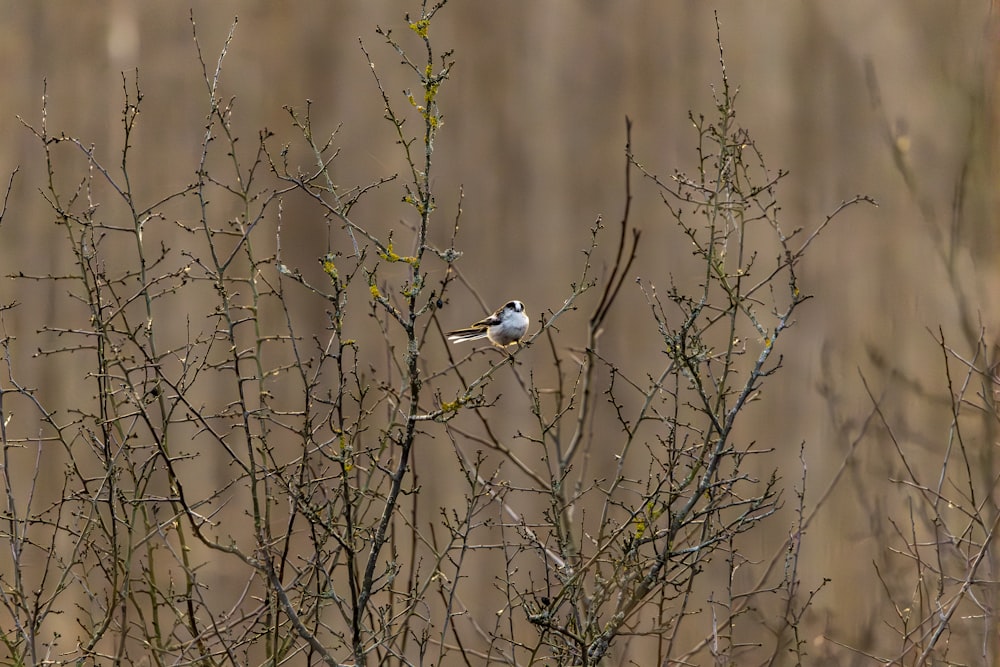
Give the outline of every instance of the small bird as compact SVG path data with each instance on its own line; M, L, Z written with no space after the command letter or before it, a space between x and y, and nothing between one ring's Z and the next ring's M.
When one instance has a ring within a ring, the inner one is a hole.
M529 325L529 318L521 301L513 300L508 302L488 317L466 328L451 331L446 334L450 341L457 342L476 340L484 338L488 338L493 344L504 347L520 340L525 334Z

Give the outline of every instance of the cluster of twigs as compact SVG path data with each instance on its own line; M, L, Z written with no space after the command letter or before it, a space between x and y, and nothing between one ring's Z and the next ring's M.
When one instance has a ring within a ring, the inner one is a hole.
M797 572L806 480L800 480L792 536L748 587L732 575L747 563L740 537L777 513L783 496L774 451L736 436L741 417L781 368L781 343L804 300L797 269L814 239L849 201L811 232L784 229L775 193L783 172L771 173L748 132L738 126L725 60L712 119L692 116L699 139L697 170L662 178L639 163L626 131L624 206L607 279L599 284L593 271L605 244L604 222L596 220L578 279L521 345L493 356L445 354L438 313L461 281L458 218L443 224L432 185L435 140L443 125L438 94L452 72L452 53L437 54L430 36L441 2L406 20L415 51L386 29L377 31L416 82L400 101L387 91L374 60L361 43L407 169L367 184L341 185L334 176L336 132L326 138L314 126L310 107L287 109L297 137L279 148L268 131L249 154L242 152L220 84L232 31L214 65L199 52L209 105L194 184L144 202L133 189L131 137L143 100L140 87L125 85L124 147L112 165L84 140L50 131L44 104L40 123L28 125L45 156L49 176L43 189L73 262L64 274L15 275L24 284L65 284L67 308L40 335L39 358L85 371L69 380L75 399L56 410L46 404L47 393L20 383L15 341L3 339L7 372L0 396L5 501L3 538L14 558L0 588L4 643L15 664L79 662L239 664L589 664L640 653L662 664L736 660L747 651L804 654L799 622L814 593L801 594ZM632 274L641 234L630 213L637 172L663 196L665 217L690 242L700 273L693 289L664 276L639 280L664 363L641 378L631 376L600 347ZM318 251L319 275L291 263L281 241L285 200L298 196L327 220L328 246ZM435 439L453 443L462 503L435 511L422 504L416 449ZM356 218L356 202L399 185L411 216L401 235ZM771 640L745 643L735 625L765 595L781 599L784 611ZM567 351L556 325L594 290L583 350ZM513 404L532 416L532 427L514 435L532 446L529 459L496 422ZM503 598L501 610L489 617L472 600L485 585ZM508 372L522 392L500 405L492 384ZM524 354L551 368L552 385L525 371ZM301 299L325 315L321 328L292 304ZM449 246L434 246L430 230L450 223ZM68 188L56 172L74 169L83 176ZM611 415L611 435L594 425L604 413ZM723 562L722 586L706 575Z

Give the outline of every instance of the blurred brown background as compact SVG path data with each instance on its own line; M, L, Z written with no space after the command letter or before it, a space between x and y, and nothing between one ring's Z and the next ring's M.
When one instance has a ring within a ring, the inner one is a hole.
M806 441L807 503L826 486L872 405L861 384L862 374L907 439L902 445L931 470L940 463L948 415L914 401L913 385L934 396L944 393L943 364L933 336L939 325L955 347L971 349L958 323L955 284L992 338L998 337L998 236L995 229L997 136L994 101L997 28L988 2L847 1L834 3L554 2L508 0L494 3L451 2L435 21L432 36L438 49L453 48L456 66L440 97L445 123L436 147L435 184L442 221L454 219L459 186L464 187L460 266L490 305L521 297L533 315L562 304L597 215L616 222L623 206L624 117L634 120L633 148L640 163L663 175L696 167L688 110L712 116L712 85L720 78L713 9L718 9L730 80L740 86L737 117L751 131L771 167L792 172L779 189L785 227L815 227L841 201L861 192L877 198L880 208L855 207L828 229L804 264L802 285L817 298L799 310L799 322L784 342L785 368L748 413L747 437L788 452L789 488L796 474L799 442ZM120 1L82 7L76 2L3 3L0 176L21 166L0 235L4 272L62 273L50 212L38 193L44 173L38 144L15 118L37 125L44 79L48 85L48 129L79 136L110 158L121 146L122 72L138 71L145 98L135 145L135 190L152 198L191 182L208 109L187 11L176 4ZM302 106L311 99L315 125L328 132L341 123L337 178L359 184L403 169L357 38L362 38L392 96L413 85L374 29L379 24L407 36L403 13L420 11L411 3L277 2L205 2L193 12L207 62L214 63L235 15L240 18L223 73L223 95L236 97L235 124L248 144L266 126L282 144L296 138L282 105ZM813 606L813 655L824 654L822 634L851 645L874 647L886 601L871 564L886 558L890 537L875 530L904 500L885 442L873 435L858 447L850 474L805 539L804 588L833 579ZM662 286L688 253L648 182L638 182L632 221L645 232L633 274ZM631 279L602 342L607 353L636 375L658 360L656 330ZM26 295L24 283L3 282L0 297L25 303L5 318L8 333L19 336L21 372L31 374L34 331L52 318L53 284ZM285 261L315 271L323 222L314 211L297 218L294 202L285 210ZM360 206L355 214L367 224L384 225L408 214L393 196L379 196ZM474 298L456 291L442 318L457 327L482 314ZM776 521L760 538L766 554L787 535L787 522ZM872 105L865 61L879 83L883 110ZM915 179L909 189L893 157L893 140ZM49 398L58 404L58 378L38 379ZM956 283L950 282L941 247L953 251ZM957 184L964 183L962 216L953 216ZM583 336L566 324L567 346Z

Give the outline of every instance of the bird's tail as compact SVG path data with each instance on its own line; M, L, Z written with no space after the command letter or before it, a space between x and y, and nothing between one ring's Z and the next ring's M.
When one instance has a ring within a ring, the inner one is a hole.
M487 330L483 328L474 327L451 331L446 334L449 341L454 342L460 342L477 340L487 337Z

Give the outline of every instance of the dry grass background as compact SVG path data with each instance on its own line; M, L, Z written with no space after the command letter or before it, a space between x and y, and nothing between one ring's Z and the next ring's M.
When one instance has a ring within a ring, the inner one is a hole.
M507 2L452 2L434 24L437 48L453 48L457 65L440 98L446 121L437 148L435 185L442 219L451 220L463 187L460 269L490 305L523 298L532 314L559 306L597 215L616 220L623 204L624 117L635 121L633 144L638 161L662 174L695 168L694 139L686 114L711 112L711 84L719 79L713 10L718 10L731 80L742 86L736 109L772 166L792 172L778 192L787 226L815 226L842 200L862 192L879 200L880 208L855 208L830 228L804 266L803 283L817 298L803 308L785 349L785 370L748 413L744 436L786 452L789 480L797 479L799 443L806 442L807 502L815 501L841 465L873 406L861 379L866 379L913 465L929 473L939 466L950 420L937 328L960 351L972 351L961 317L981 318L988 343L1000 339L996 159L997 25L988 2L682 3ZM92 141L106 157L121 147L122 73L137 70L145 98L134 145L135 191L151 196L182 187L193 178L207 108L187 11L176 4L119 1L83 8L72 2L6 3L0 8L5 92L0 97L0 175L21 167L0 232L3 273L60 274L68 261L39 190L45 171L37 144L15 116L37 123L44 81L48 81L48 128ZM377 24L404 32L407 3L219 2L197 6L194 13L206 58L213 62L235 15L240 19L223 74L223 96L235 96L235 125L249 146L264 126L283 144L295 138L283 106L313 102L314 124L328 131L341 124L336 176L346 182L365 183L403 168L382 115L382 104L357 41L362 37L392 95L408 86L374 29ZM835 641L869 651L886 650L894 641L881 622L893 616L874 569L900 567L886 517L905 517L908 495L884 429L872 427L852 451L848 471L804 539L803 586L814 589L825 576L832 580L813 604L806 636L814 659L841 654ZM4 280L0 297L24 303L3 317L7 333L17 336L15 365L51 405L71 405L81 369L45 365L31 353L54 342L36 333L69 305L58 283L33 285ZM633 274L661 285L672 275L683 285L688 252L649 184L638 185L632 221L645 232ZM604 349L634 375L659 362L658 335L638 290L628 285L603 337ZM327 243L321 218L293 196L284 205L284 262L320 276L316 260ZM366 200L355 213L377 229L395 228L408 211L391 195ZM440 439L419 452L418 472L426 482L455 464L450 448ZM482 314L473 296L456 290L441 317L457 327ZM788 522L777 517L757 537L762 558L787 536ZM425 508L431 511L452 492L448 484L427 483ZM560 344L579 345L581 318L562 325ZM511 434L529 418L501 402ZM913 173L910 188L893 157L892 140ZM882 109L873 106L867 64L879 83ZM176 304L178 319L200 313L198 303ZM953 219L956 187L963 183L963 216ZM38 429L14 417L13 426L24 434ZM53 459L47 474L60 479L62 462ZM989 450L998 443L985 438L975 446Z

